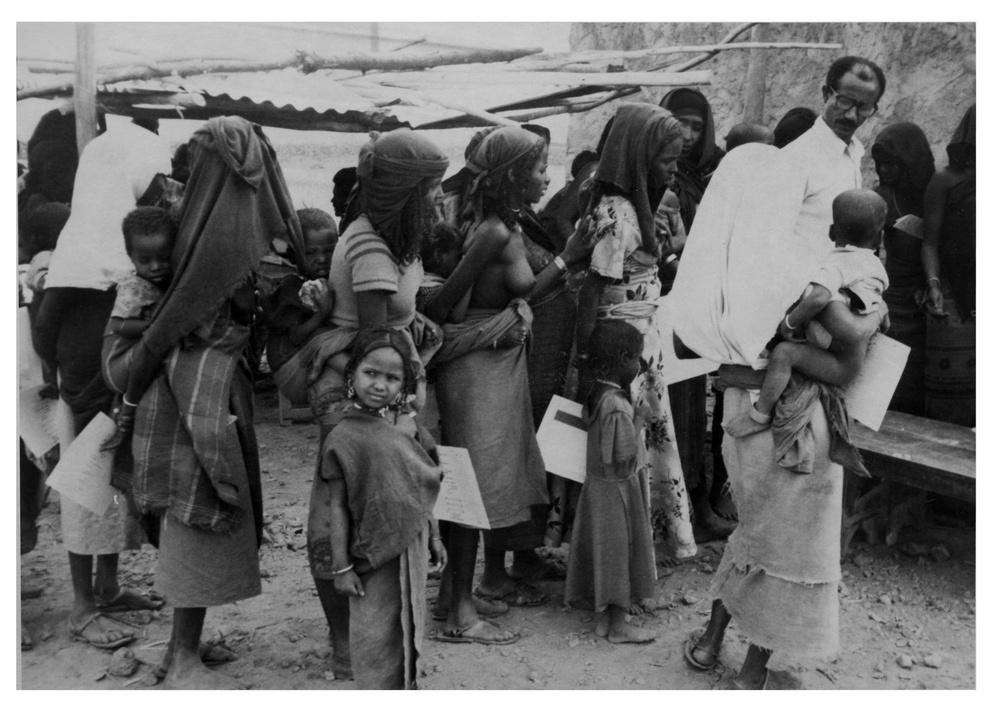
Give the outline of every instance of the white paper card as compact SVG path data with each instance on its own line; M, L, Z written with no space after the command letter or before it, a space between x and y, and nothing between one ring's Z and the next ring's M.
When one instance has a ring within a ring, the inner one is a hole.
M43 385L37 385L20 391L19 398L18 431L28 450L33 454L39 457L43 456L59 443L59 433L56 422L56 408L58 401L53 399L46 399L39 396Z
M48 485L70 500L99 515L103 515L118 493L110 484L111 473L114 451L101 451L101 446L115 431L115 422L103 413L99 413L60 455L59 462L47 481Z
M481 496L468 450L461 447L437 446L438 460L443 471L443 479L433 514L436 519L482 529L490 529L488 518Z
M31 326L27 307L19 307L17 313L17 345L19 390L43 383L42 363L40 358L34 349L31 337Z
M561 477L581 483L585 482L586 468L587 431L582 419L583 406L560 396L553 396L537 433L537 438L546 470Z
M663 368L661 372L661 377L665 386L710 373L718 369L720 364L704 358L684 359L677 358L673 345L673 328L672 305L668 295L657 299L657 308L655 320L661 337L661 351L663 359Z
M908 214L899 218L894 224L894 228L917 238L924 239L923 219L911 214Z
M880 333L874 338L858 376L846 388L846 405L849 416L875 431L879 430L906 363L911 348Z

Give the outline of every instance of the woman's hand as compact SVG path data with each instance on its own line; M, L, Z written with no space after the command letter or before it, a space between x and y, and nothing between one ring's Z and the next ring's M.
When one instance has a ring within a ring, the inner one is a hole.
M444 569L447 564L447 553L443 543L440 537L431 537L429 548L431 555L431 564L432 572L438 573Z
M334 587L337 593L345 595L364 596L363 586L360 578L352 568L351 570L343 574L334 576L333 581Z
M563 251L560 255L568 265L581 262L589 259L595 243L596 233L593 229L589 213L580 219L574 232L570 236Z
M327 280L321 280L320 284L313 298L317 306L317 312L329 314L332 310L333 306L333 293Z
M939 286L933 283L929 283L926 294L925 303L926 309L929 315L939 318L945 318L950 315L943 309L944 304L943 295Z
M495 346L498 349L516 348L524 344L528 335L528 328L524 323L520 323L510 329L496 341Z

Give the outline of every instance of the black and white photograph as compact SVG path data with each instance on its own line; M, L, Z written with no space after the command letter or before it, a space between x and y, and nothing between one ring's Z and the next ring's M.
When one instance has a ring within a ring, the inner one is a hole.
M507 20L430 20L371 7L372 21L259 21L87 20L88 9L16 23L17 244L16 424L18 439L17 689L155 692L166 690L706 691L977 691L976 446L976 16L958 5L950 21L757 21L749 4L736 13L705 9L706 21L554 21L521 7Z

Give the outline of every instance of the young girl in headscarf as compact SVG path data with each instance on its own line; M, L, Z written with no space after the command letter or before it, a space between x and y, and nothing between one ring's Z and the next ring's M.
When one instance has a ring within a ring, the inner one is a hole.
M905 216L923 219L923 198L927 185L934 173L934 160L928 140L921 129L913 123L903 122L890 125L878 134L871 151L879 181L875 191L883 198L888 208L883 237L889 286L884 293L884 299L889 307L891 323L887 335L910 347L906 365L890 404L890 409L917 415L924 415L924 368L926 360L926 318L916 298L924 286L924 273L921 255L923 241L917 229L914 234L895 227L896 223Z
M349 402L323 443L310 502L308 538L311 571L317 583L331 585L337 593L350 598L349 635L353 675L359 689L407 689L416 687L418 654L422 643L428 548L438 569L444 566L445 554L432 513L440 486L441 471L435 463L433 439L407 415L389 408L401 405L413 390L419 364L410 358L410 345L399 332L388 329L363 330L356 338L346 370Z
M349 405L344 365L360 329L387 327L399 333L410 348L406 356L420 366L412 385L417 394L422 392L424 362L441 342L436 328L427 324L416 310L416 295L423 279L423 267L419 257L422 243L434 225L441 196L441 180L449 161L437 146L413 130L401 129L381 134L375 133L359 152L357 190L345 219L359 212L345 228L337 244L330 267L329 282L334 294L334 307L330 321L333 329L325 332L304 347L315 351L309 378L308 394L310 405L319 422L321 442L342 417L344 405ZM348 599L335 591L328 580L314 580L330 628L334 672L337 677L350 678L351 662L348 634ZM422 342L419 352L415 337Z
M696 551L687 506L687 497L666 389L658 375L663 363L660 337L654 320L660 289L658 266L662 253L656 232L654 210L681 150L684 136L679 121L661 108L652 105L627 103L618 108L598 166L589 212L596 234L596 242L580 296L577 323L577 365L582 371L579 396L587 396L591 387L586 368L588 357L585 350L597 321L616 318L628 321L644 334L643 370L632 387L638 405L647 404L653 416L646 429L645 438L650 450L653 520L658 532L672 537L675 558L692 557Z

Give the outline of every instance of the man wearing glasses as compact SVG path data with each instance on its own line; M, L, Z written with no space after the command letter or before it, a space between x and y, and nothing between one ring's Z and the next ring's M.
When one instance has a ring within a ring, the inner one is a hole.
M726 386L722 426L750 413L751 389L760 387L766 361L761 352L788 308L814 276L834 248L830 238L834 197L847 190L861 188L860 162L865 150L853 134L875 111L886 86L883 71L867 59L850 56L834 61L822 86L824 110L811 129L782 149L755 144L739 146L723 158L701 202L670 297L675 351L678 357L700 356L720 363L719 378ZM741 437L723 436L723 452L740 524L731 535L710 589L712 612L707 628L684 644L684 658L694 670L714 669L731 618L750 643L740 673L725 682L727 689L796 688L801 683L790 674L766 669L772 650L787 658L827 658L839 648L839 604L842 468L830 460L830 428L825 412L801 395L789 398L802 409L796 417L812 437L796 445L814 458L807 476L775 462L776 441L771 430ZM841 333L869 336L876 327L843 310Z
M857 129L877 111L877 104L885 89L885 77L881 68L869 60L853 56L838 58L829 69L821 91L825 104L821 116L809 130L782 150L791 166L805 172L806 189L795 228L795 235L815 250L818 257L824 257L830 251L829 228L832 221L832 201L841 191L862 188L860 167L864 147L854 135Z

